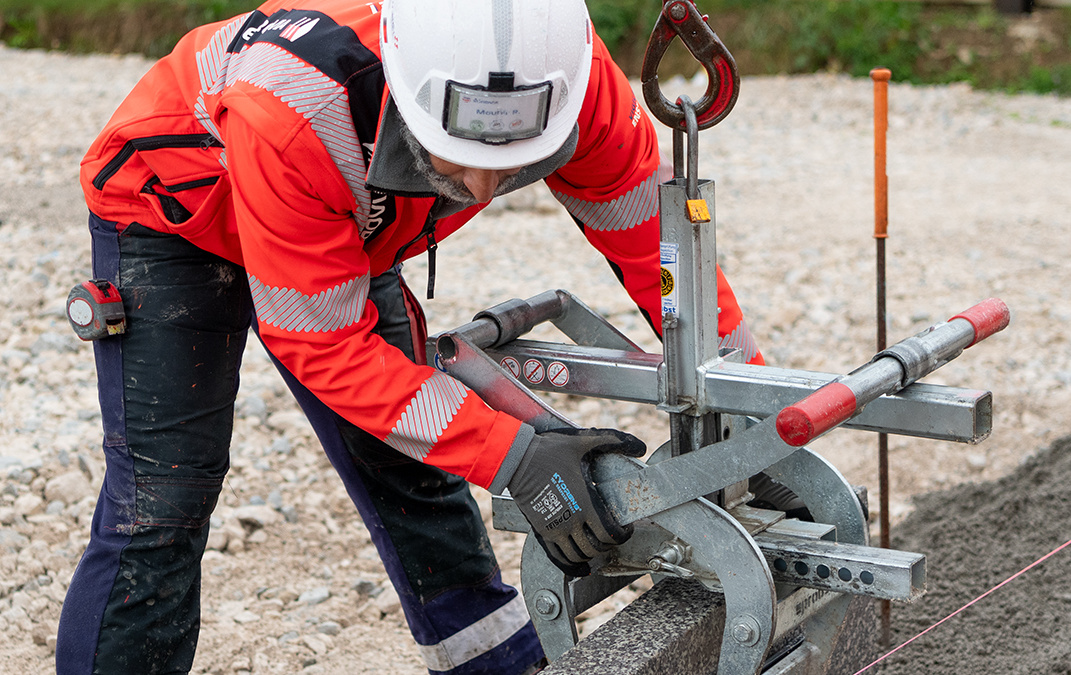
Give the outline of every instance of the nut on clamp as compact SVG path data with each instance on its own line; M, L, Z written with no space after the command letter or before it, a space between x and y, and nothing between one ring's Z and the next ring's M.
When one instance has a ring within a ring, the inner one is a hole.
M690 558L690 551L687 545L676 542L671 542L651 557L648 562L649 569L654 572L658 572L675 576L686 579L695 578L695 572L682 566Z

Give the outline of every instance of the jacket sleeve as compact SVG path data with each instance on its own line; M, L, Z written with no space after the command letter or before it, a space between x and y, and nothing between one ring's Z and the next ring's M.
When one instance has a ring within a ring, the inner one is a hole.
M430 367L417 365L372 332L378 314L368 296L371 278L369 261L352 214L354 197L324 151L299 133L285 135L275 146L233 111L228 112L225 134L236 221L261 338L268 349L304 385L336 413L405 454L487 488L522 426L518 420L493 410L460 382Z
M607 259L615 274L654 329L661 335L661 294L659 248L658 185L672 177L672 166L659 150L654 127L636 97L628 80L611 58L601 40L595 37L592 70L584 103L578 121L580 133L577 149L569 163L547 178L547 183L555 197L566 207L587 238ZM718 268L719 333L723 346L740 347L750 363L762 363L762 358L743 318L734 294Z

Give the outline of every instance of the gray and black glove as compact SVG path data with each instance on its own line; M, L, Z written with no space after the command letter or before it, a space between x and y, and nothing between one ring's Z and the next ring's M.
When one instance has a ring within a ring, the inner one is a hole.
M612 429L566 429L536 433L508 482L509 490L514 500L531 525L538 540L556 566L571 576L585 576L591 572L588 562L599 553L628 540L632 533L631 525L623 526L613 517L597 491L590 473L596 456L606 453L618 453L632 457L641 457L646 452L644 443L630 434Z

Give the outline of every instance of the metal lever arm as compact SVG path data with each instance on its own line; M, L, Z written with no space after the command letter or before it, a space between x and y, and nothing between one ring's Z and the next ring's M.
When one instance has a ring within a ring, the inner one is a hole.
M908 338L877 354L870 363L837 380L824 386L794 405L787 407L777 415L777 431L782 440L793 446L801 446L851 418L867 404L882 395L899 391L958 356L963 350L1008 326L1010 315L1007 306L998 298L991 298L914 337Z

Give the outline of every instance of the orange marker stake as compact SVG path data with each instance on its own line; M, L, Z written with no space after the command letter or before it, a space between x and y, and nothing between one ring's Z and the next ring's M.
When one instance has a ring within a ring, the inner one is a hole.
M875 226L874 237L878 239L887 238L888 216L888 180L886 170L886 138L888 126L888 83L891 78L891 71L883 67L871 70L870 75L874 83L874 102L875 114L874 121L875 143Z

